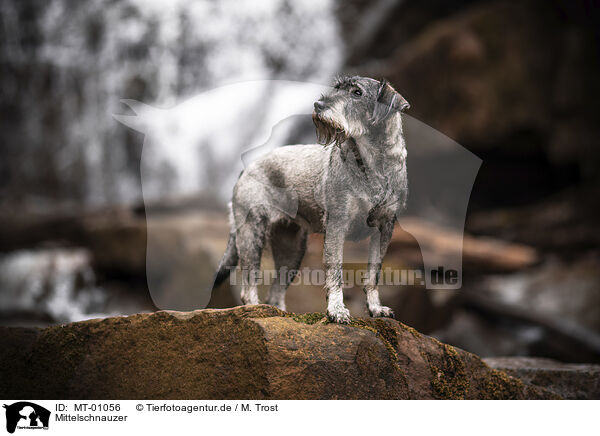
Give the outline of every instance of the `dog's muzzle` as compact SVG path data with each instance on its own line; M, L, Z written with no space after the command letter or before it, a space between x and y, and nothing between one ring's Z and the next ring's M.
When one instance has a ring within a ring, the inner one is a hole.
M316 101L314 104L314 109L317 114L321 112L326 109L326 105L321 101Z
M312 118L316 128L317 142L323 145L328 145L334 143L339 147L348 137L348 136L343 127L334 122L328 118L324 118L322 114L322 106L317 106L317 101L315 104L315 109L312 115Z

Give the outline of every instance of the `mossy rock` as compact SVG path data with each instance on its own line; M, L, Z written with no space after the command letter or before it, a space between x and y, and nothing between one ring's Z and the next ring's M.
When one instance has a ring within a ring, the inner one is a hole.
M324 314L290 314L266 305L182 312L165 311L81 322L43 329L3 328L0 334L2 348L0 390L5 398L114 399L417 399L450 398L556 398L554 394L489 368L477 356L441 343L391 319L354 318L349 326L328 322Z

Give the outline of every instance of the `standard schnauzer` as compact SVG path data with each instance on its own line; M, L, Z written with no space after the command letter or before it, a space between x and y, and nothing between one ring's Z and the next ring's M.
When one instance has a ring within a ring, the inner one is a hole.
M270 243L277 274L268 294L267 302L285 311L285 292L300 265L306 249L307 235L311 233L324 233L325 288L327 293L327 315L332 322L345 323L350 322L350 314L343 301L342 263L344 241L369 238L368 271L364 287L368 309L372 317L394 317L393 311L380 303L378 287L381 264L391 238L397 214L405 208L408 193L405 144L403 136L401 112L409 107L408 103L387 81L355 76L338 78L332 90L314 103L313 119L319 144L286 146L278 148L245 168L234 188L231 209L232 228L226 250L216 275L215 287L227 278L238 261L243 273L241 297L245 304L259 304L255 278L259 272L263 248ZM291 193L297 207L295 216L273 205L281 202L286 193Z

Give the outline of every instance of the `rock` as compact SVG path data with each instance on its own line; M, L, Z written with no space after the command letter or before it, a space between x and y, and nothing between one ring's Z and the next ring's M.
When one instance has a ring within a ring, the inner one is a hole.
M100 214L96 216L86 217L82 225L84 237L83 242L91 251L95 269L101 271L109 276L124 277L145 277L146 267L147 225L145 217L137 217L132 215L129 210L124 210L117 213L108 215Z
M597 268L600 258L597 253L588 253L571 260L562 259L557 256L549 256L538 266L510 274L500 274L484 276L464 287L458 295L455 303L458 307L449 323L430 333L443 341L485 357L510 355L547 357L570 363L600 363L600 294L597 289L600 284L600 273Z
M0 219L1 224L0 229L0 252L7 252L27 248L31 248L46 244L50 241L58 246L65 243L79 246L84 237L83 220L79 214L67 213L57 213L53 214L41 213L31 213L0 210Z
M515 126L530 125L539 126L547 120L551 96L542 91L552 88L552 77L542 72L549 69L554 56L551 52L556 38L546 38L553 21L548 15L548 8L544 8L543 15L537 14L531 2L518 2L503 1L484 4L434 23L401 48L390 60L385 74L404 94L411 103L411 113L459 142L488 144L490 138L504 137ZM533 51L543 49L543 55L530 56ZM423 88L424 82L433 87Z
M563 324L573 326L572 330L587 329L599 336L597 342L600 348L600 285L600 256L596 253L582 253L574 260L563 260L556 256L551 256L542 264L534 268L508 275L495 275L484 277L478 287L477 292L478 296L515 308L527 311L532 315L554 320Z
M436 264L443 265L447 264L448 260L462 255L464 264L470 271L485 272L502 272L519 270L536 264L539 260L539 255L533 247L521 244L513 243L490 237L474 236L467 233L461 234L452 229L443 227L427 221L413 217L403 217L398 220L402 228L395 231L389 250L390 254L399 251L406 253L407 247L418 251L418 257L420 254L421 246L425 246L436 254Z
M431 22L410 39L400 38L395 50L384 59L368 65L361 63L360 73L372 77L387 77L411 104L408 114L451 137L483 160L471 197L471 209L529 204L560 189L586 181L596 184L600 166L600 154L596 146L600 137L597 102L600 88L596 84L600 68L597 55L598 45L594 29L598 28L598 14L593 14L580 2L527 0L518 2L507 0L479 3ZM368 51L383 43L376 39Z
M409 399L458 398L475 399L541 399L558 398L555 394L490 368L475 355L439 342L391 319L354 319L351 325L328 324L322 314L292 315L265 304L220 310L210 309L187 312L160 312L94 320L50 327L46 329L2 328L0 337L2 347L0 389L5 398L134 399Z
M450 322L431 333L437 339L468 350L481 356L488 357L502 355L539 356L548 357L567 362L578 363L600 363L600 336L597 332L585 327L577 320L569 319L569 314L577 305L563 308L563 315L547 315L543 312L548 309L548 302L561 301L548 292L546 300L542 299L543 303L532 309L528 304L519 304L517 297L519 289L515 285L504 289L506 296L511 295L516 298L509 303L486 295L484 289L476 287L472 289L463 289L454 302L458 308L454 313ZM533 292L531 296L533 302L537 297ZM572 302L577 304L577 298Z
M566 399L600 399L600 365L582 364L566 364L551 359L519 357L497 357L483 360L493 368L501 370L513 376L518 377L527 383L542 387L556 393Z
M416 2L398 2L385 0L373 2L361 0L353 0L336 3L336 12L343 38L346 43L346 66L353 68L360 68L366 63L371 63L383 60L392 53L400 46L408 41L434 21L457 13L469 6L481 2L481 0L459 0L450 2L443 0L430 0L426 3Z
M577 255L582 252L596 249L600 244L600 233L596 231L596 226L600 219L600 210L597 206L597 199L600 194L600 188L596 186L576 189L566 189L550 197L525 206L505 208L501 208L473 213L466 221L466 230L479 235L483 234L510 241L531 245L545 251L557 252L569 256Z
M211 298L210 291L214 273L225 248L229 231L227 215L224 211L207 209L199 210L192 201L189 210L185 210L182 199L171 199L171 203L151 205L145 212L145 216L128 208L108 208L79 213L50 214L32 213L16 218L7 219L0 229L0 258L4 251L26 248L36 252L49 247L62 249L75 247L86 252L94 272L102 282L120 281L150 289L150 295L157 307L181 310L188 310L206 306ZM221 306L231 303L233 299L220 297L211 303ZM0 222L5 217L0 211Z
M584 18L585 12L579 7L570 8L537 0L527 0L521 2L501 1L485 2L432 23L407 42L399 46L380 72L385 74L404 94L411 104L411 113L460 142L465 142L480 150L493 146L498 138L506 138L520 129L530 129L552 135L555 129L571 120L564 116L564 110L571 110L585 120L586 132L595 126L585 115L590 111L585 104L593 100L593 94L585 95L585 84L593 83L598 64L584 61L594 45L585 26L575 27L573 23ZM545 142L549 155L564 159L583 159L585 154L566 139L560 147L550 141ZM523 156L527 151L512 149ZM506 144L516 149L517 144ZM572 80L579 74L580 80Z

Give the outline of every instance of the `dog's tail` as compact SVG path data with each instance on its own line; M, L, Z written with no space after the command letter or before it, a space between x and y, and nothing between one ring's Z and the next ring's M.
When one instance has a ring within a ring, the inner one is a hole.
M236 243L236 236L235 231L232 231L229 236L227 247L217 270L214 281L213 288L214 290L216 288L229 277L232 269L235 268L238 263L239 258Z

